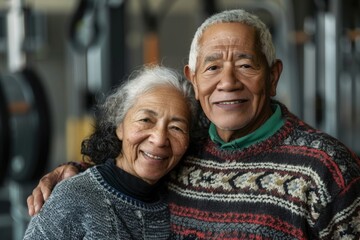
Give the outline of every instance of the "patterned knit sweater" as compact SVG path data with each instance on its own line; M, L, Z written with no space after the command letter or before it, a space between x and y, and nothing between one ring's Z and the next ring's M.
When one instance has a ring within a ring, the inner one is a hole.
M173 239L219 239L223 240L252 239L360 239L360 159L337 140L312 128L297 118L281 105L282 113L286 123L271 137L261 142L241 150L223 150L208 138L196 144L185 159L171 175L169 184L170 208Z
M168 239L170 232L169 212L165 201L153 203L145 203L131 198L116 190L106 183L96 167L92 167L83 173L62 182L57 185L50 197L43 207L40 213L31 219L24 238L30 240L47 239L51 240L60 239L87 239L91 240L112 239L123 239L130 240L153 239L157 240L164 239Z

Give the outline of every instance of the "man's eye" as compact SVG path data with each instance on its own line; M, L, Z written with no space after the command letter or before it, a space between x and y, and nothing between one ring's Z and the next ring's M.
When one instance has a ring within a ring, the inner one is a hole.
M251 68L251 65L245 64L241 65L242 68Z

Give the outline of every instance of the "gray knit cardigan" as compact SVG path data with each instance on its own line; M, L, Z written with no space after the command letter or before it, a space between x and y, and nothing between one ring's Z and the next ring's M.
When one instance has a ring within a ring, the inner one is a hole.
M31 240L44 239L134 239L138 240L143 239L168 239L170 232L169 213L166 202L164 200L154 203L145 203L132 198L116 190L106 183L99 172L96 167L92 167L83 173L61 182L55 188L49 199L44 205L40 213L32 218L25 233L24 239L31 239Z

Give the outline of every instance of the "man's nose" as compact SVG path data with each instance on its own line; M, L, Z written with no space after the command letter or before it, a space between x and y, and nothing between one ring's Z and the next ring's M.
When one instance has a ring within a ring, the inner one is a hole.
M218 87L219 90L226 91L232 91L240 89L243 85L240 79L238 79L237 75L234 69L234 67L225 67L223 70L223 72L220 80L217 87Z

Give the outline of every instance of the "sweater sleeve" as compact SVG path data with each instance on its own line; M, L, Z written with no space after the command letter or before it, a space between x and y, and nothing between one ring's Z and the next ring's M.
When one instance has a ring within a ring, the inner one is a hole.
M318 220L317 224L320 230L319 239L360 239L360 176L351 182L344 188L322 212Z
M42 208L41 211L30 220L29 224L24 236L25 240L30 239L34 240L41 239L78 239L83 235L81 225L81 219L79 219L82 210L81 205L81 193L82 189L71 181L73 179L69 179L63 181L56 186L50 197L45 203Z

